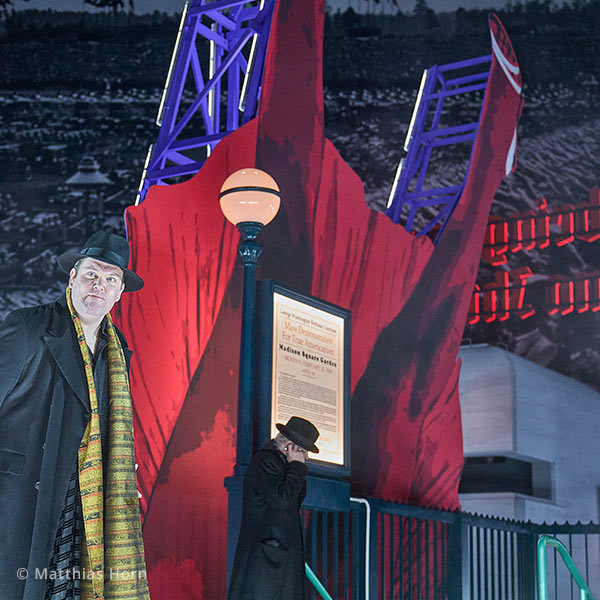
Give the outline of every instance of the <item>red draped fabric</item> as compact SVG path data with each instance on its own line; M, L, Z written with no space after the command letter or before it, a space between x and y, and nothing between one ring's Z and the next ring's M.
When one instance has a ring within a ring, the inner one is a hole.
M134 351L131 379L136 415L136 444L152 600L224 598L227 528L225 478L231 474L235 456L241 289L241 268L235 256L239 233L222 218L217 199L221 184L231 172L251 165L266 170L277 180L283 195L281 213L260 235L264 248L257 274L312 294L352 310L351 480L353 493L448 509L459 508L457 491L462 462L457 353L473 288L491 202L504 172L520 109L520 97L495 58L471 170L459 205L435 249L427 238L413 236L366 205L362 183L324 135L322 64L324 0L277 3L270 40L258 117L222 140L196 177L182 184L152 188L142 205L128 209L126 219L132 250L132 267L147 281L143 291L123 297L116 316Z

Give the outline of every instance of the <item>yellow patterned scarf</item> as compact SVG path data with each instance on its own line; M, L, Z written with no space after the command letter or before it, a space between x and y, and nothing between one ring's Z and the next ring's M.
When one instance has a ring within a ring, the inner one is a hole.
M79 483L83 511L84 541L82 545L81 584L81 600L149 600L135 471L132 405L126 364L120 342L109 313L107 317L109 393L110 408L108 457L106 465L106 492L103 488L103 471L98 400L96 396L91 358L81 323L73 307L70 288L66 288L67 303L76 331L85 371L90 403L91 417L83 436L78 453Z

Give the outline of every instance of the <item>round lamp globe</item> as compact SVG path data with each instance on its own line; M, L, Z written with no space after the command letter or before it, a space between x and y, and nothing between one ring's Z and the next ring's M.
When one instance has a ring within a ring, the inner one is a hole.
M221 188L219 199L221 209L226 219L236 226L243 222L253 222L265 225L271 222L278 212L280 205L280 190L275 180L267 173L259 169L251 167L238 170L227 177Z

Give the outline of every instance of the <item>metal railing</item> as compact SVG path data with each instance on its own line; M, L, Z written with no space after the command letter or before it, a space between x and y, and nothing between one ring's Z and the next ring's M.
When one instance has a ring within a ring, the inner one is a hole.
M589 588L596 598L600 598L600 524L580 524L548 525L536 525L535 530L537 535L536 540L541 536L550 536L560 541L564 546L579 569ZM578 598L577 587L567 567L558 552L554 552L547 555L547 564L548 578L547 583L548 597L554 600L574 600Z
M548 600L548 584L547 575L546 546L551 546L559 553L571 576L573 581L578 585L580 600L595 600L587 584L566 547L561 541L556 538L544 535L539 538L537 545L538 569L538 600Z
M324 600L333 600L321 582L306 562L305 565L305 572L308 579L315 589Z
M589 590L600 589L600 525L541 525L479 516L468 513L441 511L391 503L370 498L353 500L349 511L303 510L305 533L305 559L311 571L334 600L530 600L536 599L536 546L538 538L545 535L565 536L564 544L581 568ZM550 569L553 575L547 586L551 598L576 600L570 574L550 560ZM307 591L307 599L317 600L317 590L311 587Z

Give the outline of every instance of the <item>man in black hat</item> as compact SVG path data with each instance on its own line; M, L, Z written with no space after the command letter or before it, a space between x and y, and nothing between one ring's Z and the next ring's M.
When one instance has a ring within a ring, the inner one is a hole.
M131 401L128 376L130 353L122 333L113 325L109 312L124 293L141 289L144 281L128 268L130 252L127 241L120 236L99 231L90 237L81 252L65 253L58 258L59 267L70 276L65 293L53 303L10 312L0 326L0 558L0 598L15 600L61 600L65 598L121 598L129 600L148 599L134 463Z
M257 452L249 464L244 481L242 522L229 587L228 600L305 600L305 579L303 533L299 513L299 509L306 493L306 452L319 453L315 443L319 435L317 428L310 422L300 417L291 417L285 425L276 424L280 433Z

